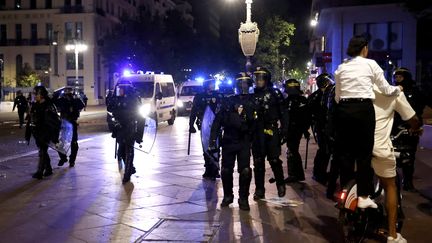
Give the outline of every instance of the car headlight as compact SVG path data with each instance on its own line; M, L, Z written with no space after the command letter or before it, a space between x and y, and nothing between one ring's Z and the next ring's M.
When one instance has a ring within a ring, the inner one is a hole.
M143 104L139 109L139 114L144 118L148 117L150 115L151 111L151 104Z
M178 100L177 103L177 107L181 108L184 107L184 103L180 100Z

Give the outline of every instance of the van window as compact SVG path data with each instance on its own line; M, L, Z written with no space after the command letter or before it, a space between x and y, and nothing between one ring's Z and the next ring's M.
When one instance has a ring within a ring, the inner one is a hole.
M181 92L180 96L194 96L199 93L202 93L203 91L203 87L201 86L183 86Z
M171 97L175 96L175 92L173 83L161 83L162 95L164 97Z
M134 86L137 90L141 98L151 98L153 97L154 83L152 82L136 82L132 84L134 85Z

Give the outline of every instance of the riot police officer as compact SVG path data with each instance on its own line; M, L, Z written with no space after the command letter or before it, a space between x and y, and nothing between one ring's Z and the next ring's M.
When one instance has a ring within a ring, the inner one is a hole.
M189 121L189 133L195 133L197 132L194 126L195 123L200 131L201 130L202 120L207 106L209 106L215 115L220 111L222 103L223 95L215 91L215 79L207 79L203 83L204 92L196 95L194 98L190 116ZM205 171L202 176L204 179L215 180L219 175L219 160L218 156L214 157L209 155L207 151L204 151L203 155L204 157L205 165L204 163Z
M74 96L74 90L70 87L66 87L63 94L58 99L54 101L56 106L60 113L60 117L66 120L71 123L73 128L73 132L71 144L71 153L69 157L69 166L74 167L77 154L79 148L78 143L78 130L77 132L78 125L77 121L80 115L81 110L86 106L84 104L79 97ZM66 155L60 152L59 153L60 158L58 166L63 166L68 160Z
M30 115L27 123L27 127L25 135L25 139L29 142L32 134L35 139L39 152L39 160L37 170L32 177L36 179L41 179L45 176L46 177L53 174L48 151L48 145L50 142L57 143L60 130L61 122L56 109L51 99L49 98L47 89L43 86L36 86L33 91L35 96L35 103L31 106Z
M216 150L216 141L222 129L224 131L222 139L222 158L221 177L223 186L224 196L220 207L225 207L232 203L234 198L233 191L233 175L235 163L237 159L237 170L239 174L239 196L238 203L241 210L250 210L248 201L249 191L252 175L252 171L250 167L250 159L251 139L253 132L254 118L253 101L248 89L252 86L252 79L244 72L238 74L236 81L236 94L225 98L224 104L221 110L217 115L212 125L210 140L210 150Z
M278 89L274 88L271 79L271 73L265 67L257 67L254 71L253 75L255 80L254 100L256 121L255 135L253 139L252 151L253 155L255 183L256 187L254 195L254 199L257 200L265 198L265 189L264 185L265 173L265 159L267 158L273 171L279 197L283 197L286 191L283 171L282 162L279 158L281 151L279 128L278 123L281 121L283 113L283 99L282 94Z
M305 180L304 172L302 164L302 159L299 152L300 141L303 135L307 139L309 139L310 135L308 131L310 124L310 112L308 108L307 99L302 94L300 87L300 83L295 79L290 79L285 82L285 92L288 96L284 101L284 114L286 118L284 120L283 131L286 141L288 150L287 153L288 176L285 180L286 183L298 182Z
M22 127L24 123L24 115L27 111L28 107L28 103L26 99L20 89L17 92L17 96L14 100L14 103L12 111L16 110L15 109L16 106L18 110L19 122L19 128L23 128Z
M137 95L133 86L129 81L119 81L115 88L115 93L111 100L107 109L113 114L114 124L114 128L111 137L116 138L116 143L119 144L117 153L119 162L123 161L125 165L123 183L129 182L131 175L136 173L136 170L133 164L134 154L134 146L135 142L140 143L142 142L145 119L138 113L141 103L139 96Z
M334 86L333 82L330 75L326 73L321 73L316 79L316 81L318 88L312 95L308 97L308 104L310 108L312 123L313 132L316 137L318 145L318 149L314 158L313 179L321 184L325 185L327 180L327 168L330 158L329 138L327 130L328 126L328 101L331 91Z
M425 107L427 106L432 107L432 101L427 99L425 95L415 86L415 82L412 77L412 75L408 69L404 68L398 68L394 73L394 77L395 85L403 86L403 91L408 101L411 106L415 111L422 125L423 122L422 116ZM405 146L410 148L409 157L407 160L401 161L397 161L402 165L403 177L403 189L409 191L416 191L413 182L414 167L415 157L419 140L419 136L404 136L404 139L401 138L401 143ZM400 116L396 113L392 133L395 135L399 131L397 127L403 126L408 128L408 124L402 120Z

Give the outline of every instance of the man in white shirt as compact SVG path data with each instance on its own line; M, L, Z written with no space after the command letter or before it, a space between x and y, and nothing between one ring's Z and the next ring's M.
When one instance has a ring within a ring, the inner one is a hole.
M335 160L339 162L341 170L340 180L343 187L351 180L355 178L357 183L358 203L358 208L375 208L378 206L368 197L373 190L373 171L371 167L371 158L374 141L375 117L373 102L375 95L373 91L374 83L381 92L388 96L396 96L400 93L401 88L390 85L384 77L383 71L375 61L367 58L368 54L368 42L364 37L356 36L350 40L347 53L352 58L346 61L339 66L335 73L336 88L335 91L335 99L337 103L335 114ZM355 165L357 170L354 172Z
M384 189L386 197L386 206L388 217L389 233L388 242L408 242L398 233L396 233L397 207L398 203L398 199L396 183L395 179L396 175L396 161L390 136L392 128L395 110L400 115L403 120L408 121L411 126L410 133L417 133L421 131L419 119L417 117L415 112L408 102L404 94L402 93L398 96L386 96L381 93L375 85L374 89L376 97L374 103L375 115L376 119L375 138L373 150L372 165L375 172L379 177Z

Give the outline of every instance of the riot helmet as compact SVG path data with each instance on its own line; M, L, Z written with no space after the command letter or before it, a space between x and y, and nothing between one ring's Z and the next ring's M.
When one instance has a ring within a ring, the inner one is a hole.
M115 88L115 96L120 97L125 97L133 94L134 92L134 87L130 81L124 80L120 80L117 84Z
M333 80L331 79L331 75L327 73L323 73L316 77L316 83L319 89L324 89L329 85L333 83Z
M74 91L72 87L65 87L63 93L64 96L70 98L72 98L74 94Z
M250 76L246 73L244 72L240 72L236 77L236 94L240 95L241 94L249 94L249 90L251 86L252 88L252 80Z
M287 93L289 95L301 95L302 93L301 89L300 88L300 82L295 79L289 79L284 83L285 93Z
M406 68L401 67L401 68L396 69L393 74L394 80L394 84L397 85L401 85L404 89L412 87L414 85L414 81L413 81L411 72Z
M271 87L272 86L271 79L271 74L269 70L263 67L258 66L254 71L253 76L256 87L256 88L261 89L263 89L267 87Z
M205 92L207 92L214 91L215 89L216 83L215 79L211 78L209 78L203 81L203 87Z

